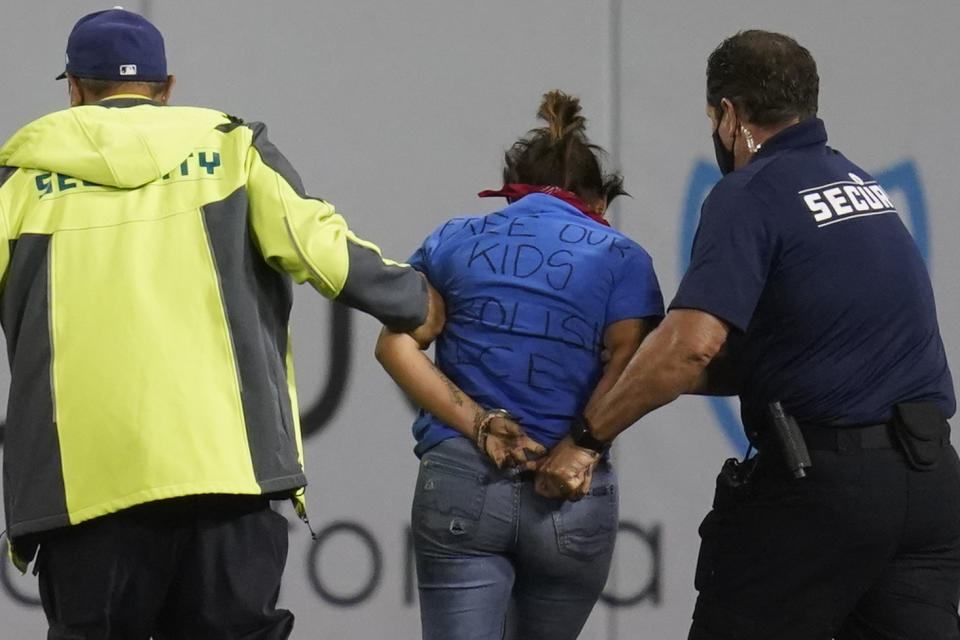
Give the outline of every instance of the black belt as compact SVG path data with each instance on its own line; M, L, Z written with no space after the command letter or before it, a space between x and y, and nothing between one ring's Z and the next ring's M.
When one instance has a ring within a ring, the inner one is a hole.
M862 426L834 427L815 425L799 425L808 449L813 450L846 451L845 450L891 449L900 447L889 423Z

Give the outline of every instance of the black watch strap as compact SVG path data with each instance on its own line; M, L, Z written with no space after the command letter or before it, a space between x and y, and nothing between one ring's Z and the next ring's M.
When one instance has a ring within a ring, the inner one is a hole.
M603 442L595 438L591 432L589 423L583 415L578 415L573 420L570 427L570 435L574 444L579 447L591 450L601 455L606 454L612 443L610 442Z

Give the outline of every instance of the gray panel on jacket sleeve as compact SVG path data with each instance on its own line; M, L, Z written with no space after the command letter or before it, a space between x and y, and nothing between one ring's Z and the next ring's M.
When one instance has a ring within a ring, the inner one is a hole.
M363 246L348 242L349 271L346 281L336 300L372 315L393 331L409 331L423 324L427 317L429 305L425 280L414 268L385 264L377 253Z
M301 177L290 162L268 138L266 125L258 122L245 123L253 132L252 145L259 153L263 162L287 181L299 196L308 198Z
M222 201L205 205L202 212L218 275L242 390L241 400L255 476L264 493L287 491L307 484L298 459L294 428L294 418L287 386L286 357L289 315L292 303L292 286L289 278L271 268L255 248L249 230L247 212L248 201L246 192L241 188Z
M11 380L6 426L4 432L4 496L10 539L26 534L69 525L61 463L61 453L54 415L54 402L51 375L52 350L49 317L49 235L25 234L11 244L11 258L7 281L3 292L0 316L7 341Z

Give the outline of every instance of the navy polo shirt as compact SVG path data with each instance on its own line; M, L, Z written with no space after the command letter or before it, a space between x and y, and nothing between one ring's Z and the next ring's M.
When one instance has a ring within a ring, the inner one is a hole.
M602 373L603 332L609 325L625 319L663 316L663 301L650 257L639 245L616 230L596 222L566 202L546 194L529 194L502 210L484 216L451 219L431 234L410 260L411 265L422 272L445 298L446 324L436 343L436 362L439 369L483 407L508 409L532 438L549 448L568 432L571 419L583 409ZM418 456L442 440L460 434L428 412L421 411L413 426Z
M938 403L948 417L955 412L955 395L939 331L931 283L920 253L887 194L871 175L826 145L827 137L822 120L809 119L788 128L766 141L748 164L724 177L713 189L703 204L690 264L670 308L700 309L725 321L742 337L741 355L745 373L741 396L744 424L755 429L769 402L779 400L800 422L844 426L889 421L893 404L906 401L931 400Z

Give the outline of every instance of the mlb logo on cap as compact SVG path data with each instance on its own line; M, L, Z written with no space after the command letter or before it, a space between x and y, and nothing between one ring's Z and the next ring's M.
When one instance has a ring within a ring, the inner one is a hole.
M67 42L66 69L57 79L63 78L68 74L75 77L108 80L159 82L167 80L164 42L159 30L145 18L135 13L118 8L88 14L80 19L73 28Z

